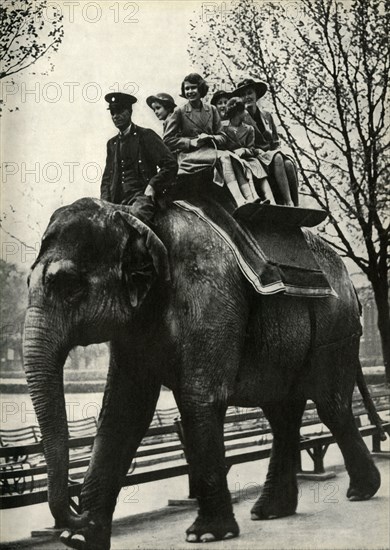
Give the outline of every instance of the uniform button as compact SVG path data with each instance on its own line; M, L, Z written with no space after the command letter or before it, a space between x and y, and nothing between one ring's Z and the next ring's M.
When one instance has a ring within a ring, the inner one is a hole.
M134 135L137 135L136 131L135 133L134 131Z
M137 161L141 164L142 162L142 160Z

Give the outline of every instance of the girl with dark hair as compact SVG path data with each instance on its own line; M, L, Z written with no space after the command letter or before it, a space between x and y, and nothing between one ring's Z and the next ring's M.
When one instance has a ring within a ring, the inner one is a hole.
M204 79L197 73L191 73L185 77L181 85L181 97L188 98L188 84L192 84L192 87L196 86L198 90L200 98L204 98L207 94L209 87Z
M176 105L172 96L166 93L158 93L158 94L150 96L145 100L147 104L154 112L156 116L159 120L163 121L163 125L164 131L166 126L168 117L171 115L176 107Z
M181 96L189 101L183 106L177 107L167 121L164 131L164 141L171 151L178 153L178 162L179 166L178 175L190 175L205 169L215 168L218 157L217 149L225 147L226 137L221 132L221 119L215 106L202 101L208 90L208 86L204 79L197 73L191 73L185 77L181 85Z
M277 203L288 206L298 206L299 202L298 193L298 180L295 164L291 156L282 151L278 134L272 115L268 112L263 110L258 107L257 103L260 98L264 96L267 90L267 83L260 81L257 82L252 79L248 78L239 83L239 84L233 95L239 96L243 101L247 110L247 115L244 122L253 126L255 130L255 143L257 150L257 155L259 159L268 173L271 186Z

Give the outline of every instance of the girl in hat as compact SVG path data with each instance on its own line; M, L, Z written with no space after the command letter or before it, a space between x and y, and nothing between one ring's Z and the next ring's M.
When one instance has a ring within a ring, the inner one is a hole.
M189 101L183 106L177 107L167 121L164 133L164 143L174 152L178 152L179 176L190 175L206 169L212 168L216 173L216 163L218 156L217 149L224 146L226 138L221 132L221 120L216 107L203 101L208 90L208 86L204 79L197 73L192 73L184 78L181 87L181 96Z
M222 120L226 120L226 106L230 96L228 92L221 90L217 90L214 94L210 102L210 103L216 107Z
M267 174L259 160L255 156L254 145L255 147L255 134L253 126L244 123L245 115L245 107L243 102L239 98L233 97L227 102L226 109L226 115L228 122L223 123L223 132L226 136L227 140L227 149L235 154L225 157L221 156L221 161L223 168L224 178L227 186L238 203L235 193L238 187L246 202L261 202L254 185L253 178L258 179L258 186L263 198L266 202L276 204L271 189L267 180ZM238 186L232 185L230 179L237 179Z
M163 126L164 132L166 126L168 117L171 115L176 107L176 105L172 96L166 93L157 93L159 94L149 96L146 100L147 105L153 110L156 116L159 120L163 121Z
M291 157L281 151L279 136L272 116L269 112L259 109L257 102L267 92L267 83L260 81L256 82L252 79L244 79L238 86L233 94L242 98L248 113L245 118L245 122L253 126L255 131L255 143L257 150L257 156L270 176L270 181L277 203L289 206L298 206L298 184L296 167Z

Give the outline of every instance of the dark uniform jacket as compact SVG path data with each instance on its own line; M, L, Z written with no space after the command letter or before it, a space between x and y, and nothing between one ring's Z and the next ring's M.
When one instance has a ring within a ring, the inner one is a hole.
M162 140L153 130L137 126L132 123L130 131L126 136L117 135L107 142L107 153L106 166L103 174L101 186L101 199L118 204L123 203L128 204L143 194L149 183L158 195L173 184L177 171L177 163L174 157Z

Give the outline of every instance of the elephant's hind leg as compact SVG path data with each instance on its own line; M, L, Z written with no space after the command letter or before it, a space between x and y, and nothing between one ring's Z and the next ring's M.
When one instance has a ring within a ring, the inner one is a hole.
M273 432L273 444L269 466L265 484L262 493L251 510L251 519L256 520L272 519L295 514L298 498L296 475L299 463L299 455L300 451L299 440L300 435L299 431L306 400L302 399L287 399L281 402L266 405L262 407L265 415L269 421Z
M351 399L347 404L340 405L340 400L336 396L316 402L318 413L320 418L333 434L338 444L343 455L346 467L350 477L350 485L346 495L350 500L355 501L366 500L370 498L376 493L380 486L380 474L374 463L369 451L366 446L356 425L351 408Z

